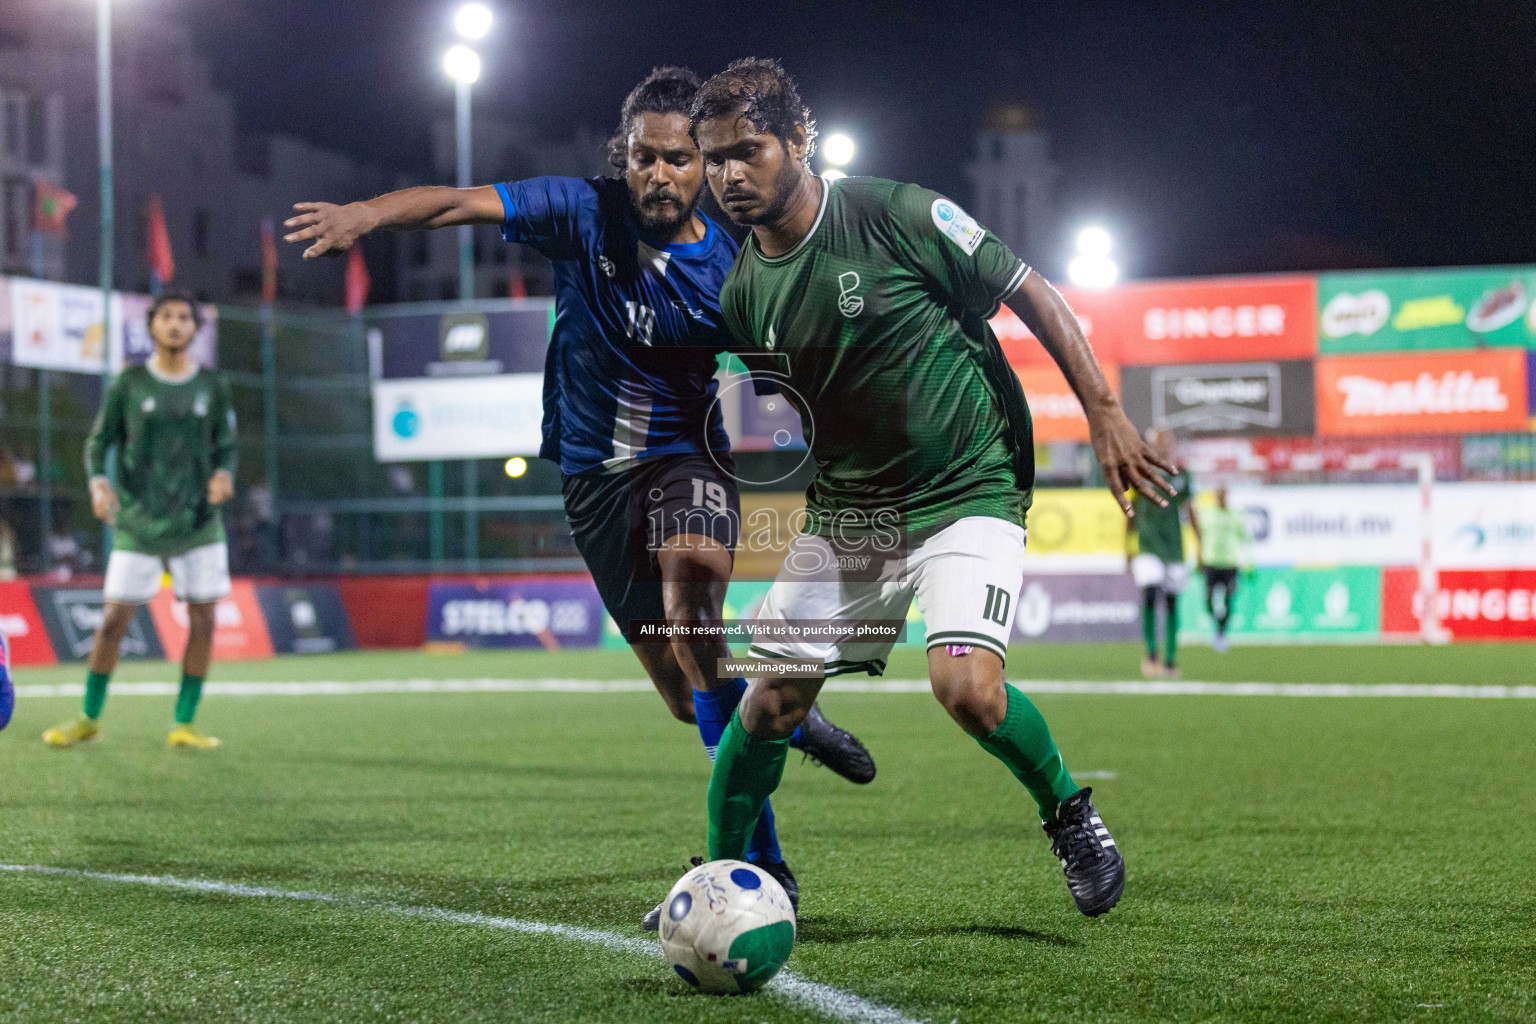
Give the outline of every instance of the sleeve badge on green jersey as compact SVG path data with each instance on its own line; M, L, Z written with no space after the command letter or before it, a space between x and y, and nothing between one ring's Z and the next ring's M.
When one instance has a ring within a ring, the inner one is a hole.
M942 233L953 243L968 255L973 255L983 240L985 231L977 222L951 201L941 197L934 201L931 210L933 220Z

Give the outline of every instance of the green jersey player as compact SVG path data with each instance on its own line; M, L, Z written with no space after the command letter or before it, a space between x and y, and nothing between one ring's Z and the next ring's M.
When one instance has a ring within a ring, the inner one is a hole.
M1172 489L1166 500L1138 489L1133 492L1133 517L1127 524L1128 565L1134 581L1142 594L1142 622L1146 653L1141 667L1145 677L1179 678L1176 637L1179 629L1178 599L1188 582L1182 527L1187 520L1199 541L1201 527L1190 504L1193 494L1190 471L1183 468L1169 479ZM1149 440L1165 460L1173 459L1173 438L1170 431L1149 431ZM1156 639L1156 619L1159 602L1163 605L1165 642L1160 663ZM1130 537L1136 538L1136 554L1130 555Z
M99 738L98 722L122 641L138 606L156 596L163 572L169 571L177 597L187 603L189 633L174 721L167 745L205 750L218 746L217 738L196 733L192 725L211 658L217 601L231 592L227 548L219 506L232 496L236 456L236 418L228 389L220 377L194 363L187 352L202 321L195 300L189 294L165 292L150 307L147 326L156 351L145 364L126 369L108 388L85 449L94 514L115 527L104 585L105 612L89 659L83 717L45 731L43 740L53 747L68 747ZM114 489L106 474L106 457L113 447L119 451L119 487Z
M913 599L924 617L932 691L959 726L1008 767L1031 793L1079 909L1093 916L1110 910L1124 889L1124 862L1088 797L1072 780L1040 714L1024 694L1003 681L1004 661L1023 570L1024 523L1033 488L1033 448L1028 405L986 321L1005 302L1021 316L1057 361L1085 407L1097 456L1124 509L1127 485L1150 491L1170 467L1143 443L1112 395L1071 312L1055 290L949 199L920 187L875 179L822 180L809 170L815 125L789 77L776 61L746 59L707 82L693 104L692 121L710 186L728 216L753 230L721 292L723 317L759 371L775 375L785 396L799 409L817 471L807 496L810 517L761 608L751 653L767 664L752 682L719 747L708 798L710 858L738 858L763 800L779 784L788 737L813 702L825 676L850 671L882 672L893 639L876 624L903 620ZM810 671L784 671L803 659Z

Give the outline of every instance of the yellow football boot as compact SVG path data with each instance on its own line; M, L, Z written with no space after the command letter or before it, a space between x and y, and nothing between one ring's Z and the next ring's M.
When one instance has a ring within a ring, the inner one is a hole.
M167 741L167 746L173 748L187 748L203 750L210 750L219 747L221 742L217 737L203 735L196 732L188 725L179 725L168 734Z
M48 746L58 748L70 748L80 743L95 741L100 737L97 721L82 717L48 729L43 734L43 740Z

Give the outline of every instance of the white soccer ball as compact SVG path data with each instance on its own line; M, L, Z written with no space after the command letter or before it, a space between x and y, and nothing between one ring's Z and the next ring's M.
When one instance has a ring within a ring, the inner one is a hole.
M660 922L660 937L664 953L678 975L693 987L710 993L741 993L755 991L777 974L790 954L795 938L795 912L782 886L770 875L751 863L734 860L718 860L693 868L678 881L667 896Z

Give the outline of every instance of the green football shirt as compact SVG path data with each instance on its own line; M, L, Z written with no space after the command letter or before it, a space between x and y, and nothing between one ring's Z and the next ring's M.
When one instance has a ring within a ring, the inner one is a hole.
M1134 495L1133 504L1139 552L1153 555L1167 562L1181 562L1184 557L1182 526L1182 513L1192 496L1192 480L1188 470L1183 470L1168 479L1175 490L1174 496L1161 495L1167 498L1167 506L1163 508L1137 491Z
M114 548L167 557L225 539L221 515L207 500L208 481L218 468L234 473L237 453L235 415L228 387L218 375L200 367L182 381L160 377L145 364L125 369L110 385L86 445L85 460L89 476L104 476L107 452L115 446L119 449L117 492L120 504L114 531Z
M816 220L806 237L787 253L767 258L750 238L722 287L721 306L726 324L750 353L748 365L779 375L785 396L799 411L817 471L807 493L808 533L825 533L833 522L848 536L887 528L917 530L970 516L993 516L1023 525L1034 480L1032 429L1027 404L987 320L1024 280L1029 268L951 201L927 189L876 178L851 178L825 184Z

